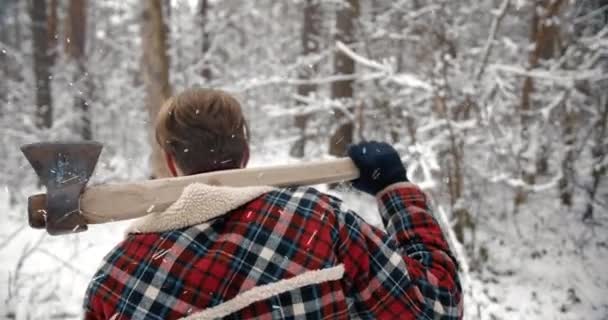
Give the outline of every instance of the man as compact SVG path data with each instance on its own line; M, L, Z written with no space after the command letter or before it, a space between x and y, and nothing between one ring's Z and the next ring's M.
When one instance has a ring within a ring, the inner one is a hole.
M240 319L458 319L462 317L462 299L456 264L438 225L428 210L425 194L407 180L406 171L396 151L385 143L369 142L349 147L349 155L360 169L361 177L353 182L354 187L376 197L386 232L369 225L353 212L345 209L341 200L308 187L274 188L265 186L237 188L193 184L186 188L180 198L166 211L151 214L137 221L131 226L125 239L107 255L89 286L85 303L85 318L90 319L212 319L217 318ZM165 152L168 167L174 176L246 167L249 153L247 125L238 102L228 94L217 90L190 89L172 98L161 108L156 125L156 137Z

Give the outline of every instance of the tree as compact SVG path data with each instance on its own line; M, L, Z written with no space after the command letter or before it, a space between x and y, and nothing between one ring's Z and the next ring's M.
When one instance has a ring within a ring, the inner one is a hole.
M36 116L36 124L41 128L51 128L53 121L53 107L51 91L51 68L52 58L49 49L49 40L47 18L47 10L46 1L31 1L30 6L31 28L33 40L34 77L36 82L36 103L37 107Z
M22 44L23 36L21 20L20 18L23 7L21 2L17 0L13 0L13 11L14 35L14 44L17 49L22 49Z
M201 49L202 57L206 60L201 73L206 82L211 81L212 74L211 69L209 65L208 53L210 48L210 39L208 29L208 17L209 5L208 0L201 0L199 13L200 17L200 23L202 34L202 45Z
M9 29L7 25L8 8L6 7L0 6L0 44L5 43L9 43ZM0 55L0 72L2 72L2 76L7 77L8 73L8 66L6 54L2 52ZM0 84L0 102L5 100L8 89L6 86L6 82L2 81ZM2 113L2 107L0 107L0 116Z
M159 0L144 1L141 32L143 52L142 59L142 70L146 95L146 105L151 123L154 123L159 110L163 102L171 96L171 88L169 84L169 58L167 54L167 35L168 29L164 22L163 17L162 5L163 1ZM169 172L166 166L163 155L158 144L154 138L154 134L151 134L152 153L151 158L151 176L154 178L165 177L169 177Z
M557 16L564 1L562 0L534 0L533 5L530 34L529 35L530 41L533 45L533 49L528 55L528 68L533 69L539 67L540 63L544 60L553 58L559 50L559 25L549 22ZM536 174L545 174L548 169L548 154L547 145L542 145L539 149L539 154L531 154L532 159L527 159L524 155L528 150L530 146L530 142L534 128L533 117L532 100L535 89L533 77L527 76L524 80L521 93L520 114L522 148L520 148L518 161L521 168L523 180L529 184L534 184L536 179ZM526 198L526 193L522 188L518 188L515 200L516 209Z
M338 127L330 137L329 154L337 156L345 155L347 146L353 142L354 126L353 121L347 118L347 114L342 110L335 110L335 116L337 121ZM338 10L336 20L336 40L346 43L351 43L354 39L354 26L360 10L358 0L348 0L346 5ZM331 89L332 98L339 100L345 110L351 109L353 97L353 86L354 80L350 79L332 82ZM355 68L354 60L342 51L336 51L334 58L334 73L342 75L350 75L354 74Z
M51 65L54 65L56 60L57 54L58 24L58 0L50 0L49 16L47 21L48 27L48 40L50 53Z
M302 55L305 59L312 54L318 53L320 45L319 41L321 24L320 2L316 0L307 0L304 5L303 16L300 36ZM300 114L295 116L295 125L299 130L299 137L292 147L290 154L295 157L303 157L305 153L306 137L306 129L309 115L305 114ZM298 70L298 78L302 80L310 79L312 74L316 73L319 65L315 64L310 65L306 64ZM316 84L304 83L298 86L297 91L298 95L305 98L309 96L317 90ZM297 104L301 106L306 106L299 98Z
M591 122L593 126L591 137L590 149L591 160L585 174L590 176L589 185L584 188L587 194L587 204L581 220L588 222L592 221L598 216L594 208L606 208L600 199L602 181L606 178L608 170L608 122L608 79L603 81L587 82L579 86L593 104L595 117ZM604 0L586 1L579 12L579 16L588 18L589 22L585 24L579 24L575 28L573 37L580 43L586 43L592 45L599 41L587 37L601 34L603 29L608 28L608 12L605 8L608 3ZM590 60L595 50L589 47L583 47L581 51L586 54L578 55L576 63L581 64ZM608 73L608 55L597 55L596 64L603 74ZM564 194L573 196L566 192L562 188L562 202ZM589 15L595 12L601 12L603 7L603 14ZM574 149L571 153L575 153Z
M86 47L87 21L87 7L86 0L70 0L69 4L68 21L66 29L66 49L69 56L73 61L76 66L76 71L73 76L73 82L75 86L74 105L75 109L80 113L78 129L80 136L85 140L92 140L92 134L91 117L89 111L89 105L86 99L90 94L91 88L91 83L88 78L87 70Z

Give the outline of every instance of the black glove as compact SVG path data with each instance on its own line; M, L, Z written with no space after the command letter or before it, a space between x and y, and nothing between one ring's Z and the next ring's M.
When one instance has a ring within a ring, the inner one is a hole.
M396 150L390 145L386 143L372 141L370 142L364 142L354 145L349 145L348 154L360 171L360 177L352 182L354 188L370 194L375 195L390 185L399 182L407 182L406 170Z

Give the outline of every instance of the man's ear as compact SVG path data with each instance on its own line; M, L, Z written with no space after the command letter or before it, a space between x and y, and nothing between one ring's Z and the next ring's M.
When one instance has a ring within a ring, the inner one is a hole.
M168 168L173 177L177 177L178 175L177 169L174 157L169 153L168 152L164 152L166 164L167 164L167 168Z
M245 168L247 165L249 158L249 148L247 145L246 148L244 151L241 163L240 164L240 168Z

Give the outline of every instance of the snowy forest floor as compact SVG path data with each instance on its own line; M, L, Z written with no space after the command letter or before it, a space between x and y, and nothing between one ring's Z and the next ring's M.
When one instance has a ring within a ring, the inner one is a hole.
M478 221L474 252L486 258L463 279L465 294L465 319L608 319L608 274L606 270L608 259L608 234L605 227L582 224L579 215L563 213L554 195L537 193L531 206L523 207L516 216L511 214L491 221ZM91 226L88 232L68 236L52 237L41 231L30 229L24 218L26 210L24 202L10 203L9 194L21 201L36 190L11 190L7 187L0 190L0 256L0 319L76 319L81 317L81 305L86 287L102 258L122 237L128 222ZM370 223L378 225L380 221L373 198L346 191L337 191L348 205ZM270 155L256 159L252 165L282 162L287 157L277 157L274 151L260 153ZM492 192L496 198L497 215L501 213L500 205L505 203L504 192ZM467 257L471 266L474 259Z

